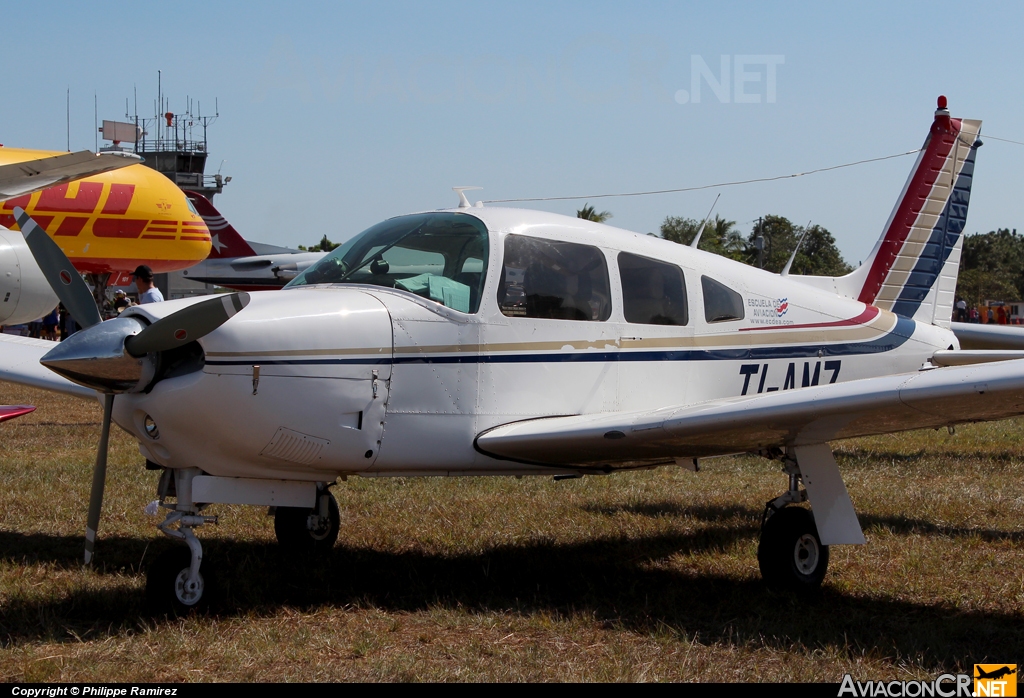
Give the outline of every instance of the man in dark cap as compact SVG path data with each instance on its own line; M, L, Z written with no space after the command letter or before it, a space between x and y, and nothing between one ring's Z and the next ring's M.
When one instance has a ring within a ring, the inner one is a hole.
M139 293L139 303L142 304L164 301L161 291L153 285L153 274L151 268L146 265L140 265L132 272L136 287Z

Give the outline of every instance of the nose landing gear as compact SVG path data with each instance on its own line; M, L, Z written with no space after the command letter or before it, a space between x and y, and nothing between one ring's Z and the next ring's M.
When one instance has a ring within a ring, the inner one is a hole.
M179 547L175 547L162 554L151 566L148 574L145 593L147 604L152 611L168 613L173 616L181 616L205 608L208 604L214 582L209 565L202 565L193 577L191 570L191 550Z
M160 505L170 509L171 505L162 504L164 497L173 495L177 497L177 502L158 527L166 536L185 541L187 548L176 547L162 554L151 566L147 574L146 601L152 611L167 613L175 616L187 614L203 608L209 603L213 581L209 564L203 565L202 545L192 529L210 523L217 524L217 516L204 516L199 513L201 508L192 502L192 479L202 471L196 469L165 470L159 484ZM160 510L155 507L154 514Z

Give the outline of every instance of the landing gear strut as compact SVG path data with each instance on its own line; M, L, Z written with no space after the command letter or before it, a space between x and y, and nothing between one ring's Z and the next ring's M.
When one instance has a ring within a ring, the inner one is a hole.
M201 507L192 503L192 479L202 471L194 469L165 470L159 485L160 505L168 509L172 505L162 504L165 497L173 494L177 498L177 502L158 527L165 535L186 542L188 549L175 548L164 553L151 566L147 574L146 599L151 609L158 612L167 612L173 615L183 615L205 607L209 602L213 581L209 565L203 565L202 545L192 529L208 523L217 524L217 516L205 516L200 514Z
M329 552L333 547L338 537L340 526L340 513L336 500L327 487L318 487L315 507L311 509L288 507L277 507L275 513L275 532L278 542L286 549L319 554Z
M806 592L814 591L820 586L827 570L829 558L829 547L822 544L811 511L797 506L786 506L804 502L807 498L807 491L799 488L801 475L797 462L786 456L784 471L789 477L789 488L786 493L767 503L762 518L760 542L758 548L758 562L763 579L772 588Z

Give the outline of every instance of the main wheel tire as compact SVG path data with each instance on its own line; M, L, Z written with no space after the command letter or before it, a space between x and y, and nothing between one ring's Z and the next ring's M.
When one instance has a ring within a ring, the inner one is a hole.
M828 546L822 545L810 510L798 507L787 507L773 514L763 526L758 551L758 562L763 579L772 588L806 592L814 591L820 587L828 566L829 556Z
M334 547L340 530L340 513L335 497L328 491L318 491L317 504L311 509L287 507L277 507L275 515L275 533L278 541L284 548L303 552L326 553ZM326 518L319 516L319 500L325 494L328 499L328 514Z
M191 553L188 548L176 547L159 556L150 567L147 576L145 595L148 608L153 612L169 614L173 616L182 616L207 608L213 592L214 581L208 565L204 559L200 567L200 583L198 589L189 590L186 584L191 564Z

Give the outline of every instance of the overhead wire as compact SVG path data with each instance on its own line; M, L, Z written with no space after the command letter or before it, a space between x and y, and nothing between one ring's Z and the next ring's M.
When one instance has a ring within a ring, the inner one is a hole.
M1020 145L1024 145L1024 142L1008 139L993 136L985 134L984 138L989 139L1011 143Z
M922 149L918 148L913 150L890 155L862 160L790 174L725 182L689 187L622 193L609 193L573 196L536 197L483 200L483 204L570 200L641 196L696 191L723 187L775 181L794 178L875 162L898 158L919 153Z

